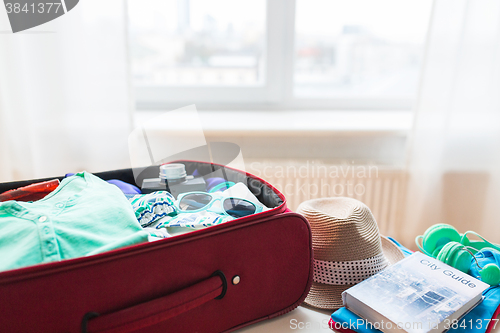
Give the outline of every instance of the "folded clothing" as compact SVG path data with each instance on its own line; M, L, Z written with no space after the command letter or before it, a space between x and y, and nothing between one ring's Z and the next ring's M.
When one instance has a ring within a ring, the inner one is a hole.
M43 263L90 255L107 251L125 246L148 241L148 233L144 231L138 222L127 199L118 188L87 172L82 172L63 180L57 188L44 198L35 202L25 202L9 201L0 203L0 270L6 270Z
M261 204L258 199L254 196L245 184L241 183L233 184L235 183L226 182L221 178L222 182L220 182L212 189L226 191L208 194L212 197L210 202L199 201L201 208L193 212L188 210L184 211L179 208L179 202L174 200L173 196L168 191L158 191L140 195L127 195L135 213L137 219L142 227L150 233L150 240L155 240L170 237L174 234L185 233L193 230L220 224L235 219L225 212L219 197L232 197L245 199L255 204L257 212L270 209ZM201 192L192 192L193 195Z
M158 220L166 216L172 216L177 215L177 210L174 204L174 198L168 191L157 191L146 194L139 194L131 196L127 196L132 207L135 213L136 218L142 227L148 227Z
M214 212L206 211L201 212L191 213L182 213L176 216L164 218L158 221L158 222L155 226L156 229L162 228L177 227L182 227L195 229L207 227L223 223L235 219L233 217L218 214Z
M147 227L143 229L149 233L149 241L154 241L162 239L171 237L171 236L167 231L165 228L157 229L151 227Z
M220 224L234 219L234 217L225 214L220 202L215 204L209 203L199 203L206 206L206 208L195 212L182 211L176 206L180 203L176 202L175 205L175 210L168 216L158 219L153 219L148 224L149 227L157 230L165 228L168 230L175 230L176 234L180 232L180 228L187 228L182 232L185 232L189 229L199 229ZM233 197L245 199L253 203L258 207L262 207L262 210L268 210L269 208L263 206L258 200L243 183L237 183L221 193L216 194L222 196ZM223 182L215 186L227 183ZM210 195L216 195L214 192ZM155 192L151 194L158 193L159 192Z

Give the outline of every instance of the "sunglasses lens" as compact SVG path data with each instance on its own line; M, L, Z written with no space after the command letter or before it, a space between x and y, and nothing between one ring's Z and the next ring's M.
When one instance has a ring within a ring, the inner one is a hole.
M191 211L200 209L204 207L210 203L212 199L211 195L199 193L192 193L194 194L189 194L183 197L179 203L179 208L183 211Z
M232 198L228 198L224 200L223 206L226 212L231 216L236 218L241 217L247 216L255 213L256 209L255 205L248 201L239 199Z

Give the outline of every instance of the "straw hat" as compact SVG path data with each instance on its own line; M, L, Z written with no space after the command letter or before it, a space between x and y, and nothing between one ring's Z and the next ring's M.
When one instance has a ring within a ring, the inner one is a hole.
M297 212L305 217L311 225L314 254L314 282L304 303L317 308L334 310L343 306L341 294L347 289L376 273L404 258L403 252L392 242L379 234L378 226L369 208L360 201L350 198L337 197L316 199L304 202L299 206Z

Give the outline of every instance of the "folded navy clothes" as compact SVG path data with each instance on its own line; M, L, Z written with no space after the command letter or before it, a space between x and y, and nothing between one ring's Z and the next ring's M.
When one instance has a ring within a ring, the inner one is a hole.
M141 194L141 190L137 187L131 184L116 179L112 179L107 181L107 182L116 186L125 194ZM69 173L65 175L65 178L69 177L74 175L76 173Z

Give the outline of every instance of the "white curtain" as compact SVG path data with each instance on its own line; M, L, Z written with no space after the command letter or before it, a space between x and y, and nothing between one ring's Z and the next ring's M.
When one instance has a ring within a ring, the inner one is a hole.
M5 11L0 10L0 63L0 181L59 175L84 169L91 172L107 170L129 166L127 136L131 129L131 100L127 70L125 22L125 2L121 0L84 0L68 13L44 25L16 34L6 33L10 28Z
M496 242L500 242L500 0L437 0L434 5L427 45L408 163L411 178L408 190L405 227L401 236L404 243L412 245L415 235L423 233L428 226L437 223L448 223L453 225L461 232L473 230Z

